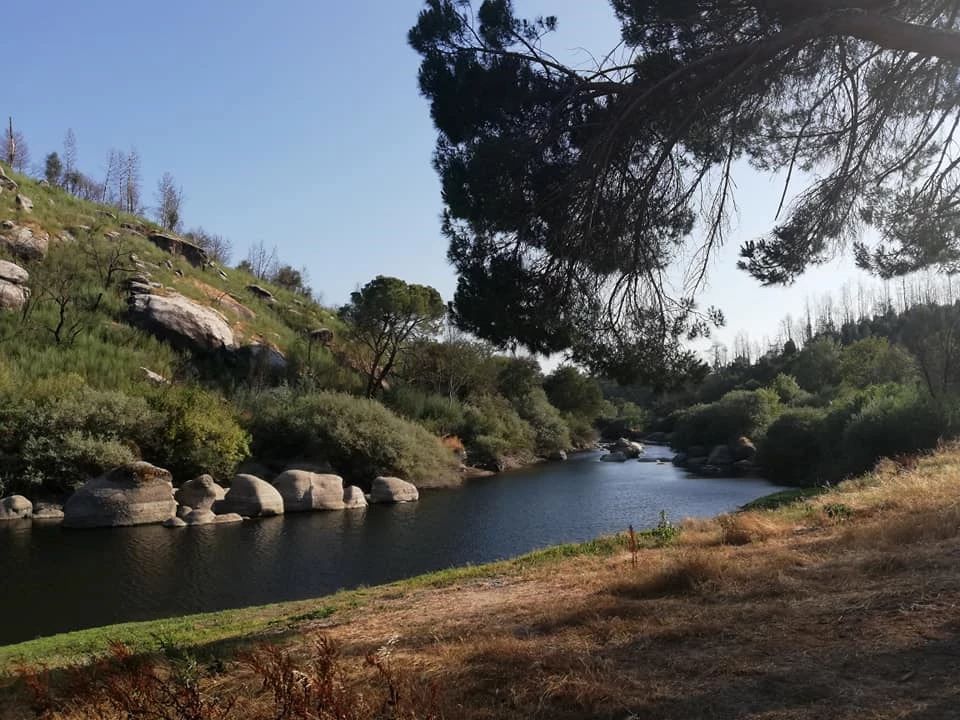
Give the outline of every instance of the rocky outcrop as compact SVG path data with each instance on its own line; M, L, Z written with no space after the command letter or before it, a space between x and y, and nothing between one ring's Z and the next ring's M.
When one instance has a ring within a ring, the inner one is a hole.
M320 510L341 510L345 508L343 479L339 475L319 474L302 470L287 470L277 477L273 484L282 497L285 512L298 512Z
M369 503L398 503L413 502L419 499L418 489L412 484L396 477L377 477L373 482L369 499Z
M550 453L548 459L553 462L563 462L567 461L568 457L565 451L560 450Z
M331 344L334 338L334 332L327 328L317 328L317 329L310 331L310 341L326 346Z
M18 225L11 221L5 221L0 227L0 245L17 257L26 260L42 259L48 252L50 239L48 234L40 230Z
M30 500L21 495L14 495L0 499L0 521L15 520L32 517L33 509L33 505Z
M64 526L74 528L110 527L160 523L174 516L176 508L171 475L168 471L145 462L135 462L113 469L104 475L89 481L73 494L64 507Z
M19 188L18 184L15 181L8 177L2 167L0 167L0 189L5 189L13 191L17 191Z
M276 302L274 295L267 289L255 284L247 285L247 290L260 299L270 304Z
M140 367L139 369L143 374L146 380L147 380L153 384L160 386L169 384L169 380L161 375L145 367Z
M17 208L23 212L28 213L32 213L34 206L33 201L28 197L20 193L16 195L15 201Z
M214 511L218 514L235 513L244 517L266 517L284 514L284 503L283 498L275 487L255 476L243 474L239 474L234 479L223 500L214 504Z
M262 343L253 343L239 348L237 352L239 358L251 368L260 368L270 372L281 373L286 372L288 365L287 359L280 350L270 345Z
M29 298L30 291L26 284L29 278L28 272L16 264L0 259L0 310L19 310L24 306Z
M192 510L211 510L216 502L224 499L226 495L226 490L214 481L210 475L204 474L182 484L175 494L176 501L182 506L188 507Z
M136 284L131 287L131 295L128 301L130 316L134 323L184 349L205 351L232 350L235 346L234 334L227 322L220 314L177 293L155 294Z
M205 250L198 245L182 238L162 233L147 234L147 239L157 247L169 253L183 257L189 263L195 267L202 268L209 264L210 260Z
M352 509L365 508L368 504L365 496L362 490L356 486L346 486L343 492L343 504L346 509Z

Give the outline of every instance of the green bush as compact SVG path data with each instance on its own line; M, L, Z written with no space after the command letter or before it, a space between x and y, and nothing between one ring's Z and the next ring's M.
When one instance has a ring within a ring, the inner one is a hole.
M569 429L560 411L551 404L542 388L535 388L526 394L513 399L513 404L521 418L528 422L534 433L534 450L541 455L548 455L555 452L569 450L572 444Z
M682 451L694 445L708 446L733 443L740 436L751 438L755 443L761 440L764 432L782 410L778 395L772 390L765 388L751 391L738 390L728 393L715 403L695 405L677 414L674 426L672 443Z
M824 411L812 408L787 409L769 426L759 449L759 461L769 479L779 484L790 485L812 483L817 477L825 458L824 420L827 415Z
M87 480L118 464L137 458L144 444L155 435L160 424L160 418L141 397L131 397L116 391L96 390L86 385L83 378L75 374L28 381L7 366L0 381L0 475L4 476L6 485L26 494L33 494L40 490L53 493L69 492Z
M463 403L445 396L425 392L409 387L400 386L392 390L385 399L385 404L398 414L423 426L435 436L462 435L466 420L466 412Z
M881 458L932 449L949 429L947 419L942 409L932 401L913 390L902 388L899 393L875 398L866 403L861 411L850 419L843 432L841 442L841 456L843 460L843 471L847 474L861 473L869 469Z
M510 403L501 395L484 395L473 398L465 410L465 422L464 431L461 437L467 446L469 462L478 466L494 469L501 466L503 459L507 456L514 456L523 458L532 457L534 452L536 439L533 429L529 423L522 419Z
M278 389L252 399L248 424L256 460L281 466L296 458L327 461L350 481L368 486L378 475L396 475L421 487L436 487L456 484L459 479L459 462L451 451L443 447L437 438L418 425L398 416L376 401L330 392L296 395L288 389Z
M176 481L181 482L206 472L218 479L228 478L249 454L249 436L240 425L235 408L218 395L195 386L175 386L157 389L149 396L151 406L162 418L161 427L144 443L144 458L171 471Z

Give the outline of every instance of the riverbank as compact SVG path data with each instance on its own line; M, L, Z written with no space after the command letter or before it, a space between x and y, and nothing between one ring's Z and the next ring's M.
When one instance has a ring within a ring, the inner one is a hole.
M365 655L387 646L392 663L419 683L436 688L450 718L535 717L757 718L770 719L948 717L954 711L960 592L956 563L960 550L960 451L954 446L906 467L884 462L878 470L819 495L796 499L786 505L685 523L679 535L647 536L633 557L625 537L554 549L504 563L447 572L305 603L182 619L176 640L194 651L230 658L230 650L263 641L277 643L298 658L309 657L316 639L327 636L339 645L349 684L371 681L362 669ZM6 669L16 657L59 665L116 636L149 650L159 624L140 624L60 636L0 650ZM222 673L209 680L209 693L228 691L241 702L231 717L262 717L264 699L248 667L227 660Z

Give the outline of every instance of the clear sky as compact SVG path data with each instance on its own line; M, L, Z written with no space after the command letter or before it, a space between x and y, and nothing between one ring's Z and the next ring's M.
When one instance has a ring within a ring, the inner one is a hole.
M108 149L136 147L142 156L146 203L152 203L157 179L165 171L172 172L185 191L184 221L230 237L238 261L254 241L277 246L283 261L308 268L313 287L332 305L343 303L354 288L381 273L435 286L449 299L456 284L440 229L441 198L431 159L435 138L426 102L419 96L416 81L418 57L406 44L406 34L422 5L421 0L352 0L345 2L306 0L170 0L160 3L96 0L80 3L57 0L53 2L13 2L3 11L4 55L17 61L7 64L0 104L1 116L11 115L28 140L35 163L51 150L60 150L66 128L73 127L78 140L80 169L96 177L102 174ZM764 289L735 268L737 245L771 227L779 192L774 179L744 172L739 179L739 217L727 247L717 256L704 302L722 307L729 323L717 336L729 344L738 329L758 338L775 335L778 322L787 312L800 313L806 298L836 289L856 273L848 260L816 271L790 289ZM590 61L582 47L601 55L618 41L618 24L604 0L514 0L521 15L556 14L561 28L549 45L571 63Z

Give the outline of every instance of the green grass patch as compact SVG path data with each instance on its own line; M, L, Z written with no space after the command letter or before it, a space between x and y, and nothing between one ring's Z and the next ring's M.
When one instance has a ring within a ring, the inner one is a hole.
M764 496L744 505L741 509L746 511L769 510L774 510L791 505L799 501L819 496L829 491L828 487L799 488L782 491Z

